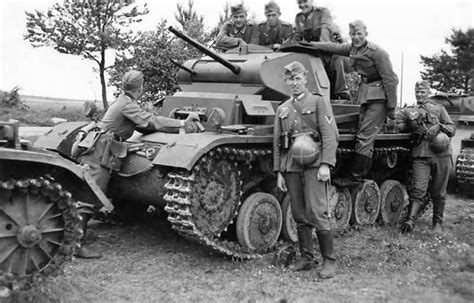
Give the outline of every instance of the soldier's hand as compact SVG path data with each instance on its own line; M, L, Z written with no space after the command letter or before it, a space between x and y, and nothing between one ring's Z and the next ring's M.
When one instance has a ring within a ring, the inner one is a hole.
M317 176L318 180L325 182L329 180L330 178L330 170L328 165L326 164L321 164L321 166L319 167Z
M393 119L388 118L387 121L387 126L389 130L393 130L395 129L396 121L397 120Z
M391 108L387 109L387 117L390 119L396 119L395 113L395 109Z
M194 133L199 131L198 126L197 126L195 121L191 121L185 120L185 132L188 133Z
M187 121L200 121L199 115L198 114L194 112L190 112L187 117L186 120Z
M428 129L428 134L429 138L433 138L434 137L438 134L441 129L441 126L439 124L435 124L437 125L434 125Z
M282 191L285 192L287 192L287 188L285 180L283 176L280 172L278 172L277 177L277 188Z

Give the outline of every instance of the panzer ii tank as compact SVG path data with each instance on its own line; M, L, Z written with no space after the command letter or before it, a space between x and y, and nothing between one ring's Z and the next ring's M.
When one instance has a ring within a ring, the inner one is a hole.
M129 150L120 172L113 175L108 192L118 210L125 206L136 208L144 205L162 209L168 213L168 220L178 233L231 257L241 259L251 258L274 245L281 234L289 240L295 240L296 236L289 206L289 198L276 190L276 177L272 169L273 120L277 106L291 95L283 81L282 66L296 60L304 64L308 70L308 88L329 100L329 81L320 58L303 53L293 52L275 52L263 47L252 45L231 50L223 54L217 54L172 27L171 31L203 52L206 56L185 62L177 75L180 91L164 99L161 111L163 115L184 119L192 112L199 114L203 128L202 133L174 134L160 132L145 134L136 133L128 140ZM383 133L377 137L374 163L370 179L352 191L331 186L329 191L332 213L331 221L337 230L348 226L351 215L357 224L372 224L380 216L386 222L394 222L406 202L404 184L407 184L409 135L405 134ZM334 171L334 178L345 177L354 148L359 108L356 104L332 104L335 118L341 134L338 152L338 164ZM56 137L62 132L54 130L35 145L50 149L59 149L61 154L67 154L70 146Z
M29 143L19 139L17 122L0 122L0 286L10 286L35 277L39 274L46 275L56 272L78 247L82 236L81 212L104 208L110 211L114 208L107 198L100 190L86 169L63 157L54 152L32 148ZM64 139L69 131L60 126L56 130L60 130ZM84 123L79 122L67 125L66 129L74 129L74 124L78 127Z

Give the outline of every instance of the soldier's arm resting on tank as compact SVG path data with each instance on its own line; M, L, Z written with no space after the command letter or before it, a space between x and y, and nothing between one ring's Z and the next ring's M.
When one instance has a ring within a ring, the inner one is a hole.
M317 103L317 110L319 130L321 145L321 163L334 167L336 163L336 152L338 144L339 139L339 135L337 127L333 113L330 103L322 98L320 98Z
M239 46L239 41L241 40L240 38L232 37L229 35L227 27L229 27L225 23L221 28L219 33L216 39L216 45L217 47L226 48L228 49L233 48Z
M441 107L440 118L440 131L444 132L448 137L452 137L454 136L456 132L456 128L454 123L447 112L447 111L444 106Z
M138 128L143 130L150 131L166 131L172 128L176 129L180 127L184 127L184 124L182 120L180 120L159 116L155 115L144 110L137 104L132 102L123 107L122 112L125 117L135 123Z
M389 109L395 109L397 104L397 93L398 77L394 72L392 66L389 56L387 52L381 49L377 49L374 56L374 62L377 69L378 73L382 80L382 84L384 89L387 100L386 107Z
M306 45L310 46L316 50L323 51L331 54L335 54L345 56L350 56L351 44L349 43L343 43L343 44L331 42L310 42Z

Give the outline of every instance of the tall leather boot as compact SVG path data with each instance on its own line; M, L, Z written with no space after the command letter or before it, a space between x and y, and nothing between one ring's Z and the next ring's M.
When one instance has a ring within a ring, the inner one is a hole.
M351 174L350 178L342 178L334 179L332 183L338 186L345 187L355 186L363 182L365 177L368 173L370 169L372 161L371 157L366 156L356 153L352 160L353 164L351 168Z
M75 256L79 258L90 259L94 259L101 258L102 254L90 245L85 243L86 238L88 230L88 229L87 225L90 219L90 215L88 214L83 213L82 215L81 213L82 219L82 224L83 236L81 240L81 246L77 252Z
M301 259L295 263L291 268L295 271L305 271L310 270L315 267L316 264L314 258L314 252L312 232L312 227L302 227L297 229L299 246L300 249Z
M443 230L443 226L442 228L444 209L445 205L445 201L441 200L442 201L433 201L433 214L432 223L433 223L432 227L434 232L442 232Z
M336 273L336 259L334 253L334 248L333 237L332 232L328 230L318 231L317 234L318 239L322 258L323 258L323 263L322 268L319 274L321 278L325 279L329 279L335 277Z
M412 231L414 227L416 218L417 215L422 206L422 203L417 201L412 201L409 211L409 215L406 221L401 225L401 229L402 233L404 233Z

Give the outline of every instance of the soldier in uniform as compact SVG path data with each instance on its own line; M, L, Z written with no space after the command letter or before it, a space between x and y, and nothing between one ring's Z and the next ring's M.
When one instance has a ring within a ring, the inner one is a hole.
M338 34L337 26L334 23L331 14L327 8L313 6L313 0L297 0L297 4L301 11L295 16L295 32L293 40L297 42L303 41L308 42L316 41L331 42L335 41L334 37ZM346 83L344 69L344 63L341 57L334 55L322 55L322 59L324 63L331 85L331 98L336 99L341 98L351 100L350 92Z
M427 81L419 81L415 86L416 105L410 106L397 113L396 128L401 131L408 131L412 133L412 155L413 159L412 164L413 171L412 188L409 194L410 201L409 216L405 222L401 225L402 232L410 232L414 227L415 219L422 205L429 188L433 203L433 215L432 222L434 231L442 231L443 216L446 198L446 190L450 171L452 167L452 160L451 158L452 150L449 137L454 137L456 129L454 124L443 106L429 102L430 87ZM430 177L432 183L429 187Z
M368 172L370 168L372 160L375 138L381 129L387 117L393 122L395 118L395 108L397 104L397 93L398 77L394 72L387 52L378 46L366 40L367 32L365 24L361 21L357 20L349 24L349 30L352 42L342 44L327 42L310 42L311 46L315 49L350 57L351 62L361 79L361 81L358 91L358 102L360 105L359 127L356 136L355 157L351 180L345 180L344 185L359 183Z
M258 24L259 36L259 44L270 48L275 50L281 47L281 45L290 41L292 37L293 31L292 25L288 23L281 21L279 18L281 14L279 5L272 1L265 5L265 15L267 20Z
M196 132L198 129L194 121L198 121L199 117L195 114L190 114L186 120L179 120L155 115L144 110L136 103L142 92L143 86L143 73L134 70L126 73L122 79L122 84L123 92L109 108L102 119L98 124L100 136L91 148L80 153L78 157L78 162L82 164L88 164L91 175L104 193L106 193L111 171L111 167L104 167L103 158L111 141L124 141L131 137L135 129L143 131L165 131L169 132L176 131L180 128L185 128L186 132ZM99 258L102 254L83 244L76 255L82 258ZM90 218L88 214L82 214L83 220L84 239L87 232L87 223ZM75 146L85 138L79 137L74 145Z
M315 266L312 230L316 228L323 264L320 274L321 278L331 278L335 276L336 268L336 259L334 254L333 239L329 224L328 211L327 185L330 179L330 168L336 164L336 151L338 143L338 132L330 103L324 100L322 96L309 92L306 87L307 79L307 71L300 62L294 61L284 67L285 81L292 93L292 97L279 106L275 115L273 148L274 162L274 170L277 174L277 185L279 189L289 193L291 201L291 210L297 225L298 239L300 250L301 258L293 267L294 271L309 270Z
M232 20L226 22L222 27L217 37L216 42L216 46L227 50L233 48L250 43L255 44L259 44L259 35L257 25L247 20L247 13L242 3L231 7L231 16Z

